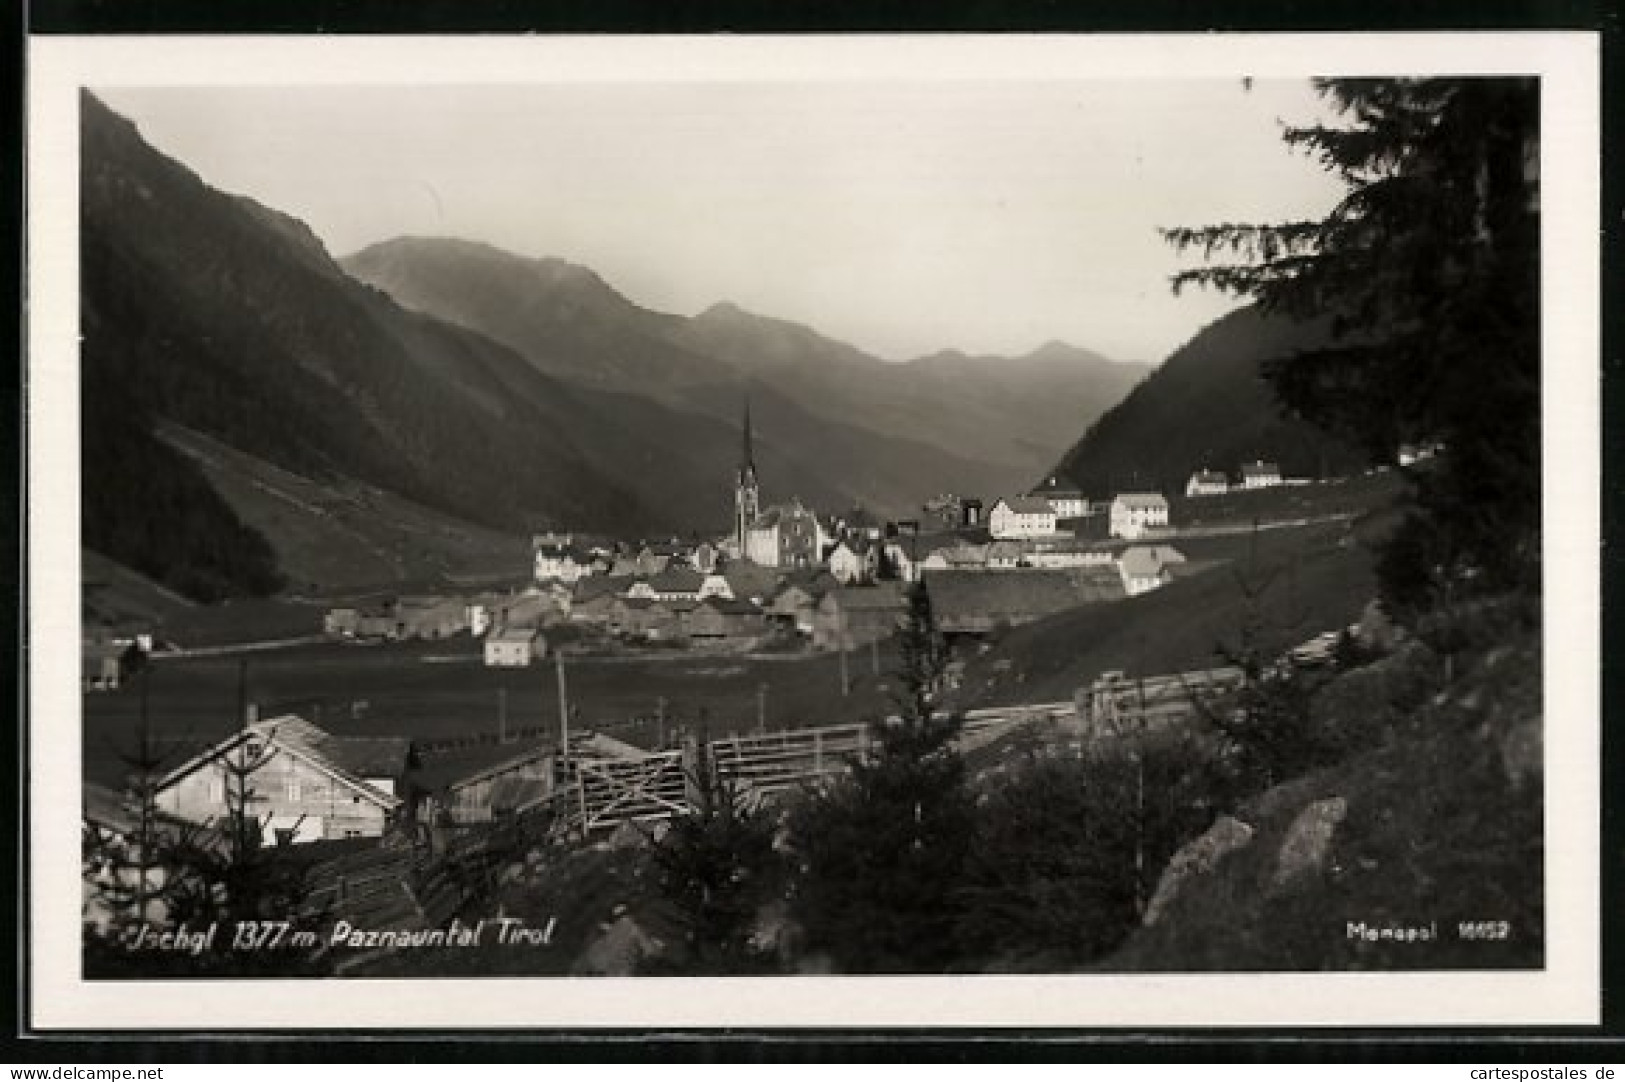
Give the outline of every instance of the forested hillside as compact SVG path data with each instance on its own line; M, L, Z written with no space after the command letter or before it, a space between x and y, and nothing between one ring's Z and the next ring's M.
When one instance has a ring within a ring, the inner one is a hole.
M1181 493L1190 474L1205 467L1235 475L1241 464L1260 458L1277 462L1285 476L1313 478L1342 475L1365 467L1365 457L1317 428L1286 415L1259 371L1263 363L1318 343L1324 337L1316 327L1268 317L1246 307L1213 322L1172 355L1119 404L1102 416L1061 460L1056 471L1099 499L1133 487Z

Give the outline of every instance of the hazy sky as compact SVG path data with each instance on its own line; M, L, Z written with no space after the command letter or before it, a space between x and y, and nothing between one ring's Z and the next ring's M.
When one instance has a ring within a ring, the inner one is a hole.
M1237 301L1199 291L1174 299L1166 282L1181 262L1155 233L1158 226L1319 216L1338 198L1336 183L1281 142L1279 120L1301 124L1323 112L1307 83L1219 81L578 84L509 87L106 89L96 93L139 126L145 138L221 189L243 193L307 221L338 257L402 234L462 236L530 256L553 256L588 265L639 305L690 316L723 299L763 314L800 321L882 356L899 359L943 349L1017 354L1057 338L1122 359L1159 360Z

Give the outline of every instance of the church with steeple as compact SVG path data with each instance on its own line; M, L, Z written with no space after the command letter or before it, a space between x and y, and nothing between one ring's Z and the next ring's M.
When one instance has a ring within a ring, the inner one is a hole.
M784 568L807 568L817 566L828 537L814 513L798 500L762 509L760 485L754 458L753 433L748 396L744 406L741 458L735 475L734 494L735 519L734 541L741 556L763 567Z
M760 513L760 499L759 482L754 461L752 430L748 395L745 399L743 421L742 453L735 480L735 539L738 551L742 556L748 552L748 534Z

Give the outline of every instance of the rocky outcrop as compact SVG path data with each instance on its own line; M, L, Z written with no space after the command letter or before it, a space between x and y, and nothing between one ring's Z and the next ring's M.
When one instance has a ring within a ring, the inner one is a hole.
M1345 797L1335 796L1313 802L1301 810L1291 823L1279 851L1271 886L1274 891L1284 887L1303 876L1324 870L1337 827L1347 815L1348 805Z
M1204 834L1180 849L1170 861L1159 880L1157 888L1143 916L1143 925L1153 926L1164 916L1175 899L1195 878L1209 874L1225 856L1244 848L1251 843L1255 831L1248 824L1229 816L1221 816Z

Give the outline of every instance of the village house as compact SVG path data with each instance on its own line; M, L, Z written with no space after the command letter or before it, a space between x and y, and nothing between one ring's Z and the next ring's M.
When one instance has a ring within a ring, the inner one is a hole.
M864 536L852 536L833 545L825 562L832 576L843 585L873 581L877 571L879 546Z
M491 634L484 642L484 660L486 667L528 667L532 660L546 656L546 640L542 633L535 628L514 626Z
M984 634L1023 624L1068 608L1120 599L1124 595L1116 573L1106 569L1082 569L1073 571L1031 570L1016 574L967 571L927 572L925 579L940 630L948 634Z
M1249 490L1273 487L1283 483L1279 468L1275 463L1256 459L1253 463L1243 464L1241 468L1241 489Z
M128 672L132 670L140 652L132 641L124 639L100 639L92 637L83 642L82 659L82 681L84 690L116 690Z
M323 633L333 637L354 638L358 633L361 615L358 609L351 607L334 607L323 615Z
M1061 569L1111 565L1115 558L1111 549L1096 542L1078 539L1064 539L1053 541L1036 541L1027 543L1024 561L1032 567L1042 569Z
M689 568L674 563L668 565L666 569L647 580L648 593L654 600L671 601L697 601L707 577ZM628 596L633 596L629 591Z
M708 541L700 541L689 555L690 566L695 570L703 574L710 575L719 571L722 560L722 553L718 546Z
M1435 443L1404 443L1399 446L1396 455L1397 464L1401 466L1412 466L1435 457L1442 445Z
M1165 497L1158 493L1123 493L1116 496L1111 505L1110 518L1110 536L1134 540L1145 535L1148 531L1167 528L1169 507Z
M1023 542L1012 540L999 540L988 544L986 551L986 569L991 570L1014 570L1026 565L1026 554Z
M533 538L534 576L537 582L556 581L568 584L593 573L594 556L586 547L575 542L571 534L558 535L550 532Z
M891 540L884 543L881 554L883 559L895 573L896 577L906 582L916 581L920 573L918 564L911 554L912 544L906 546L899 540Z
M983 526L984 517L984 505L982 500L975 498L966 498L961 500L959 524L962 527L971 528Z
M789 503L772 506L756 517L746 530L744 549L745 558L763 567L794 569L815 566L829 536L815 514L795 498Z
M619 578L632 577L651 577L665 570L670 561L669 557L656 553L651 547L645 546L636 552L619 554L615 559L609 571L610 576Z
M399 638L400 629L392 608L383 606L359 608L355 624L355 635L357 639L373 641L382 640L393 640Z
M613 633L640 640L677 637L679 616L675 606L679 603L647 597L625 597L617 600L609 619L609 630Z
M1222 472L1210 470L1199 470L1192 474L1186 485L1186 497L1195 497L1223 495L1228 493L1230 486L1228 477Z
M869 586L840 586L829 591L818 604L814 615L813 646L821 650L840 649L863 645L888 637L898 629L906 613L906 600L895 582L884 582Z
M771 601L764 611L765 619L782 629L804 635L812 635L818 596L806 587L798 584L787 584Z
M433 825L449 822L456 826L480 824L524 812L545 803L554 793L556 752L551 745L517 746L511 743L490 745L428 759L417 775L420 821Z
M203 886L194 867L188 868L184 853L225 855L228 841L220 831L181 820L154 809L144 824L140 798L87 780L82 786L83 922L106 935L114 925L134 919L164 922L169 918L169 897ZM144 912L136 906L143 899L146 903Z
M1033 496L1017 496L999 499L989 514L988 522L991 535L994 539L1012 539L1054 535L1056 531L1056 511L1046 498Z
M387 824L409 806L408 780L417 760L410 740L394 737L336 737L294 714L253 721L176 769L159 782L155 800L161 811L192 823L217 824L227 821L239 784L238 773L247 769L248 811L258 820L267 840L284 843L382 835Z
M733 600L734 596L732 585L725 575L713 572L705 574L695 598L702 601L708 598L717 597Z
M958 570L983 570L987 568L989 545L960 543L939 548L931 552L920 564L921 571Z
M696 640L719 641L740 641L756 638L765 632L766 626L762 610L747 602L717 597L701 600L685 618L685 625L688 635Z
M451 637L467 629L467 610L461 598L426 595L400 597L395 606L396 638L435 640Z
M1126 593L1130 596L1136 596L1158 588L1173 579L1173 566L1185 563L1185 556L1172 546L1157 545L1153 546L1129 546L1118 557L1118 570Z
M1043 498L1050 503L1058 520L1086 517L1090 514L1090 504L1086 496L1074 486L1060 484L1059 479L1052 476L1046 484L1030 492L1030 496Z

